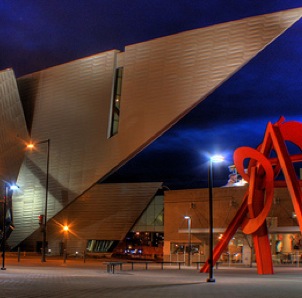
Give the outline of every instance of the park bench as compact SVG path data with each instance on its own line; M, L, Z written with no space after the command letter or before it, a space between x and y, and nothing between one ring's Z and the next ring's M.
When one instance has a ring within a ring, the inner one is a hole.
M164 267L164 264L168 264L172 265L173 264L177 264L179 266L179 270L181 269L181 265L186 263L183 261L158 261L155 263L157 263L161 264L161 268L163 271Z
M131 264L131 267L133 271L134 269L134 264L145 264L145 269L148 270L148 264L153 263L155 262L151 261L127 261L127 263Z
M119 266L120 270L122 270L122 268L123 262L105 262L107 263L103 263L107 266L107 273L112 273L113 275L115 271L115 267L118 266Z

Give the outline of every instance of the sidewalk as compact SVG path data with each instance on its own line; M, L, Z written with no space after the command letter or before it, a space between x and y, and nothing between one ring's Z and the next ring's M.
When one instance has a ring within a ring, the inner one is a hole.
M225 298L230 297L275 297L301 298L302 293L302 268L294 267L275 267L275 275L258 275L255 268L222 267L214 271L216 283L206 283L207 274L201 273L194 267L183 267L180 271L177 266L166 266L162 271L158 265L152 264L146 270L144 265L135 267L131 271L131 265L126 264L121 272L118 268L114 274L108 274L102 260L88 260L84 264L83 259L69 260L64 263L62 259L48 258L46 263L42 263L38 257L24 258L18 263L16 258L6 258L6 270L0 270L0 298L39 297L58 297L63 298L74 297L125 297L137 298L142 297L221 297Z

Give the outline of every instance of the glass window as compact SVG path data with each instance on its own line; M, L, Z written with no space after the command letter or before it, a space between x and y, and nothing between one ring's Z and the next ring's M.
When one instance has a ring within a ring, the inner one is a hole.
M137 222L133 228L133 230L138 231L146 231L163 232L164 228L164 209L163 196L155 196Z
M88 240L87 247L87 251L92 252L112 252L115 247L116 247L119 241L109 240Z
M170 250L171 254L180 254L187 253L191 251L191 254L203 254L203 251L199 251L201 250L201 245L197 244L193 244L193 242L189 247L188 243L171 243L170 246Z
M120 67L116 69L115 76L113 96L112 109L111 123L110 136L111 137L118 133L119 120L120 114L120 103L121 97L122 83L123 71L123 67Z

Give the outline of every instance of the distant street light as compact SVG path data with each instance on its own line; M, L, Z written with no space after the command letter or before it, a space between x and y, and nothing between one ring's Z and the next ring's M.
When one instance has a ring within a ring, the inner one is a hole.
M224 157L220 155L216 155L212 157L211 157L209 161L208 172L208 177L209 197L209 276L207 280L207 282L215 282L214 274L213 269L213 262L214 264L213 257L213 233L214 235L213 226L213 163L222 162L224 159Z
M67 249L68 235L69 229L68 225L64 225L63 227L64 239L66 240L63 242L63 246L65 241L65 243L64 254L64 263L66 263L67 255Z
M192 252L191 245L192 247L191 242L191 218L192 217L188 216L183 217L188 220L188 266L191 266L191 250Z
M46 254L47 230L47 219L48 195L49 175L49 165L50 145L50 139L47 139L42 141L34 143L31 143L27 145L27 148L32 150L33 149L34 149L36 145L47 143L47 156L46 173L46 177L45 196L45 204L44 217L44 221L42 229L43 236L42 245L42 255L41 262L46 262Z

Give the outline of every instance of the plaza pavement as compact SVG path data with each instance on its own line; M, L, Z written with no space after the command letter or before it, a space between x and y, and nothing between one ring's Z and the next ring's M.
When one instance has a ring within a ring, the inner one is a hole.
M275 297L298 298L302 297L302 268L292 266L282 267L275 267L275 275L258 275L255 267L249 268L221 266L214 270L215 283L206 283L207 274L199 273L196 267L182 267L180 271L176 265L166 265L162 271L159 264L149 264L147 271L143 264L135 265L132 272L130 263L123 265L123 270L116 269L115 274L107 273L104 259L88 259L84 264L83 259L67 260L65 264L62 259L47 258L46 263L41 263L39 256L22 258L19 263L15 257L7 257L5 264L6 270L0 270L0 298L10 298L53 297L68 298L83 297L87 298L94 297L121 297L125 298L170 297L220 297L224 298L231 297Z

